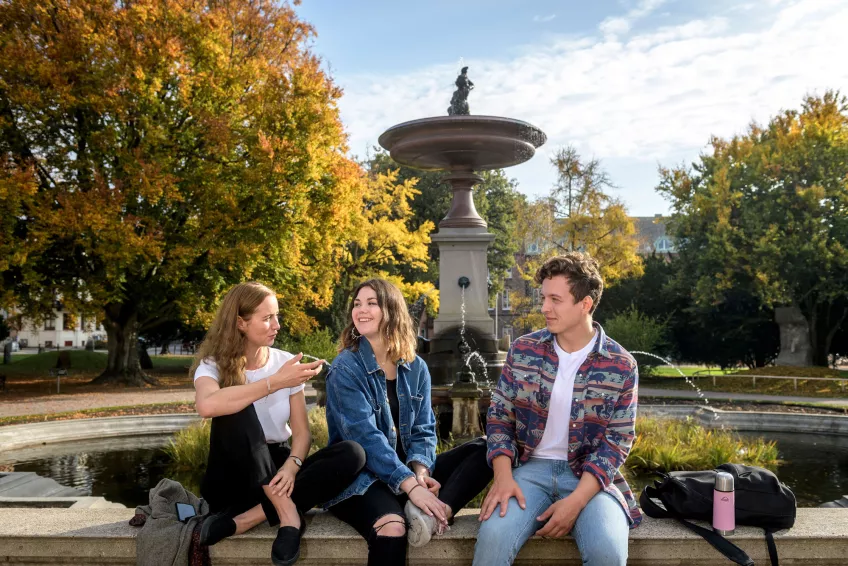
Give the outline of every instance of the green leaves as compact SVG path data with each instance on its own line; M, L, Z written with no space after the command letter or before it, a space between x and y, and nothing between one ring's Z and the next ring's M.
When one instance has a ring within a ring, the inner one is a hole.
M691 168L660 169L661 181L658 188L672 203L681 261L685 263L694 282L693 299L702 306L723 303L734 289L746 288L768 307L788 304L800 307L810 323L815 362L825 364L834 329L842 322L830 313L848 298L848 139L848 107L844 98L832 91L821 97L807 97L800 111L790 110L773 117L766 128L752 124L747 133L729 140L711 139L712 150Z

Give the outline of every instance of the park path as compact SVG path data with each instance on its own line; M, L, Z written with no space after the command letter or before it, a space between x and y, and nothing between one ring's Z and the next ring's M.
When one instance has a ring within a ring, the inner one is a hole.
M97 408L179 402L194 402L194 389L181 389L104 392L97 392L43 395L5 400L0 395L0 417L58 413Z
M702 391L704 397L711 400L726 400L770 402L815 403L824 403L831 405L848 406L848 398L833 398L771 395L744 393L735 393L712 391ZM699 399L698 394L693 390L676 390L655 388L639 387L639 397L667 397L683 399Z

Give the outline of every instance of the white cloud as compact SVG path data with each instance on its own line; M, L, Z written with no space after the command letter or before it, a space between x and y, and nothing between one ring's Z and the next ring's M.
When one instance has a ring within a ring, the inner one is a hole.
M599 25L599 29L606 38L612 39L628 33L635 22L646 17L666 2L666 0L640 0L633 9L629 10L625 16L613 17L609 17L603 20Z
M539 23L544 23L549 22L555 19L556 18L556 14L548 14L550 15L540 16L542 15L537 15L533 17L533 21Z
M512 60L467 60L476 87L469 99L472 113L499 115L524 119L544 129L549 140L535 160L517 170L524 189L536 193L549 187L554 175L545 159L559 146L572 142L585 155L593 155L609 163L635 162L673 164L694 159L712 134L727 137L743 131L753 118L762 122L782 109L799 106L804 95L832 88L848 92L848 67L840 59L848 50L848 4L839 0L814 0L779 4L770 13L761 12L756 26L720 17L699 19L634 34L625 41L606 36L566 38L528 47ZM352 152L361 156L385 129L397 123L426 116L446 114L456 72L455 63L445 63L394 76L385 75L336 77L346 92L340 104ZM628 189L629 178L616 178L614 182Z

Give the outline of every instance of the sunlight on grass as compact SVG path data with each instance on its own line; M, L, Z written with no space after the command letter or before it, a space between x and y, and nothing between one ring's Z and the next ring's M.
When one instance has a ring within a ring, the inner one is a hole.
M625 465L630 473L710 469L724 463L739 463L775 469L779 462L776 442L767 442L762 437L751 440L742 438L730 430L704 428L688 418L684 420L646 417L639 417L637 421L637 436Z

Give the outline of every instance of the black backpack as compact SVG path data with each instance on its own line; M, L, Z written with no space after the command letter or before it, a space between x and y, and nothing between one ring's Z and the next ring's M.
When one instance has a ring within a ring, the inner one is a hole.
M796 502L794 494L771 472L762 468L735 464L723 464L712 470L706 471L659 473L661 480L655 481L653 486L646 486L640 497L640 505L647 515L654 518L674 518L702 537L725 556L737 564L744 566L754 566L753 562L744 551L717 533L689 522L688 519L712 522L713 494L716 472L728 472L734 477L736 524L764 528L772 566L778 566L778 556L772 533L779 530L790 528L794 525L796 514ZM659 500L663 507L656 504L653 500Z

